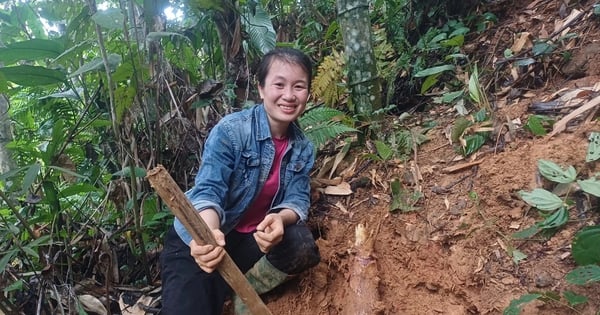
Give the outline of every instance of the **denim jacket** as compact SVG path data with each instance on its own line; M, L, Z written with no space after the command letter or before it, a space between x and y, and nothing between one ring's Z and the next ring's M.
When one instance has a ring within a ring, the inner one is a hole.
M229 233L238 223L246 209L250 206L266 181L273 163L275 152L275 147L272 139L267 115L263 105L256 105L251 108L227 115L212 129L206 141L200 168L195 178L195 185L185 193L197 211L201 211L210 208L215 209L220 218L220 229L225 234ZM268 212L277 212L285 208L293 210L299 217L300 222L306 220L310 204L310 179L309 175L314 163L314 147L297 125L293 122L288 133L289 141L281 163L279 187ZM184 243L188 245L192 238L181 222L176 218L174 224L175 229Z

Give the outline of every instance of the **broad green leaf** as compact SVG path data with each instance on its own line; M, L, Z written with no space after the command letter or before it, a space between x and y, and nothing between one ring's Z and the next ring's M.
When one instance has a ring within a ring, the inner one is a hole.
M540 210L547 211L553 211L557 209L563 205L563 201L559 197L552 193L544 189L540 188L537 188L530 192L523 191L519 191L519 194L522 199L530 205Z
M600 158L600 132L592 132L589 137L589 143L586 158L586 162L589 162L597 160Z
M39 258L39 256L38 252L34 249L28 246L23 246L22 248L25 253L30 256L37 258Z
M58 70L38 66L22 65L17 66L7 67L0 67L0 72L6 79L6 80L14 83L18 85L30 87L62 83L66 81L66 77L64 73Z
M595 178L589 178L591 179L582 180L578 180L577 182L580 187L584 192L588 193L597 197L600 197L600 181L599 181Z
M392 157L393 153L392 149L386 144L382 141L376 140L374 142L377 152L378 155L384 160L388 160Z
M60 203L57 190L54 182L46 180L42 182L42 184L44 192L44 196L43 200L49 205L50 205L51 211L54 215L60 213L61 209Z
M463 96L464 92L463 90L458 90L460 91L450 92L444 93L444 94L441 99L442 102L445 103L451 103Z
M276 34L269 14L260 6L256 6L253 14L249 11L245 19L242 20L244 24L246 32L249 33L250 43L264 54L276 47Z
M81 67L74 72L68 75L70 78L76 76L92 71L99 70L104 71L104 64L102 58L97 57L81 66ZM119 64L121 63L122 59L121 55L115 54L111 54L107 56L107 60L109 64L109 68L112 70L116 69Z
M440 44L444 47L461 47L464 43L464 35L456 35L458 36L454 36L446 40L441 41Z
M407 212L419 210L419 208L414 206L422 196L418 191L412 192L412 193L406 189L404 189L402 184L400 180L395 179L390 182L392 198L389 208L390 213L399 210L403 212Z
M438 73L438 74L431 75L427 77L426 78L423 83L421 87L420 92L422 94L424 94L439 81L438 79L441 74L442 73Z
M535 43L532 49L533 55L535 57L552 53L555 48L555 46L551 45L546 42L539 42Z
M585 296L577 294L574 292L570 291L566 291L562 293L565 299L566 299L570 306L574 306L586 303L588 302L588 298Z
M522 305L533 301L543 296L540 294L524 294L520 298L511 301L509 306L504 310L503 315L520 315Z
M540 159L538 162L538 169L541 175L546 178L554 182L561 183L570 183L575 181L577 173L574 167L570 166L564 171L560 166L553 162L548 160Z
M574 237L571 246L571 250L573 258L578 265L599 264L600 262L600 225L583 227Z
M124 16L120 9L114 8L109 8L105 10L100 10L95 13L92 18L96 23L102 27L110 30L121 29L124 27Z
M565 278L569 283L579 285L583 285L591 283L600 281L600 266L591 264L593 265L587 265L578 267L573 270L567 274Z
M486 137L484 135L477 133L479 134L470 135L466 137L465 136L466 145L464 149L463 150L463 154L464 156L468 156L480 149L486 141Z
M456 66L452 65L441 65L443 66L438 66L425 69L418 72L413 76L416 77L425 77L436 74L441 73L445 71L454 71Z
M39 39L30 40L12 43L3 48L0 48L0 61L6 65L15 63L16 61L25 60L38 60L46 58L55 58L61 54L64 50L63 44L59 41L55 40Z
M27 167L27 171L24 176L21 189L21 193L24 193L28 191L33 184L37 177L41 168L41 166L39 163L35 163L28 166Z
M567 223L569 217L568 216L568 211L564 206L559 208L559 209L555 211L543 221L536 224L540 229L551 229L556 228L562 226Z
M487 118L487 113L486 109L482 109L478 111L473 115L474 122L484 122Z
M543 136L547 134L547 132L542 123L542 122L541 118L537 115L533 115L528 117L527 122L524 127L525 128L530 131L533 135L538 136Z

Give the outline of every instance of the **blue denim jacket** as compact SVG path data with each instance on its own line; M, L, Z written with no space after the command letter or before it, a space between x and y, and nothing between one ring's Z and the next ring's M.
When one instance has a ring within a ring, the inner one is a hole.
M251 108L227 115L212 129L206 141L201 164L195 179L195 185L185 194L198 212L208 208L215 209L220 217L221 230L225 235L238 224L243 214L263 187L273 163L276 148L272 140L267 115L263 105L256 105ZM295 211L302 222L306 220L310 204L310 179L309 175L314 163L314 147L296 124L291 124L288 135L289 142L282 161L280 172L280 185L268 212L276 212L286 208ZM180 221L176 218L174 224L175 229L184 243L188 245L192 238Z

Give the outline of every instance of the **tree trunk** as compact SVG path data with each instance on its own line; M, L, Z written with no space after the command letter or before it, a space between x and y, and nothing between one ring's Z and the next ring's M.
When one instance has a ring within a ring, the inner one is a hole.
M369 6L367 0L337 0L338 23L339 22L344 42L346 59L346 65L348 72L348 86L350 90L350 106L363 122L372 120L372 115L373 111L381 108L381 84L377 73L376 60L374 54L371 37L371 25L369 15Z
M8 105L8 101L5 95L0 94L0 173L4 173L14 168L14 162L11 157L10 151L5 146L12 140L11 125L10 118L8 112L9 107Z
M237 4L233 1L223 5L223 10L217 10L213 12L213 17L219 36L222 51L224 59L225 77L225 82L229 84L233 83L235 86L236 99L233 106L240 109L248 97L249 85L249 72L246 55L242 46L241 19L239 12L236 8Z

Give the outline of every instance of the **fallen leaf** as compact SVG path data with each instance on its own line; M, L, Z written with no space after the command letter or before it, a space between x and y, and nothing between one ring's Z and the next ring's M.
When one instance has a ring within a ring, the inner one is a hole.
M85 295L79 295L78 298L83 308L87 311L95 313L95 314L104 315L108 313L105 307L99 299L93 296L88 294L83 294Z
M353 193L349 183L345 182L343 182L338 185L334 186L329 186L325 188L324 193L328 195L349 195Z

